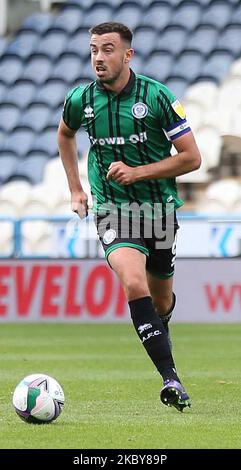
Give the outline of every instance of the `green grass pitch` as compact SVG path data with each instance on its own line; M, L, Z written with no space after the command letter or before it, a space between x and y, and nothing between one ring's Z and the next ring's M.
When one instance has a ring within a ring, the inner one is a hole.
M176 324L172 325L172 334L177 368L192 399L192 408L181 413L160 403L159 396L162 381L140 343L131 325L106 325L40 324L32 325L2 324L0 330L0 407L1 449L49 449L77 449L173 449L240 448L241 438L241 351L240 343L241 325L197 325ZM27 424L21 421L12 408L12 393L16 385L24 376L40 372L46 373L56 378L65 390L66 402L62 415L52 424L39 426Z

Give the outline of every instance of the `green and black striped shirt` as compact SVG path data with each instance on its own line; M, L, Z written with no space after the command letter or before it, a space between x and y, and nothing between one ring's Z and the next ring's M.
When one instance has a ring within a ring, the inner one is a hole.
M107 90L100 82L96 81L84 86L79 86L70 91L66 97L63 114L63 120L70 129L77 130L82 126L88 134L90 141L90 147L88 159L88 175L92 194L97 204L96 209L106 203L113 203L119 208L121 204L136 202L140 204L149 203L152 207L154 203L173 203L175 209L183 204L182 200L178 197L175 178L146 180L123 186L112 180L107 181L106 177L110 163L114 161L122 161L126 164L133 167L153 163L169 157L173 140L190 131L183 108L179 102L169 89L159 82L145 76L135 74L131 71L130 79L125 88L118 94Z

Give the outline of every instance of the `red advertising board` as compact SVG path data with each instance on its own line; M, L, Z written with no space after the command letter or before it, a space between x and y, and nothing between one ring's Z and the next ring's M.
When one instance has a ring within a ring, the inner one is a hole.
M124 322L129 321L128 307L123 290L115 274L109 267L105 261L97 260L77 260L73 261L61 260L6 260L0 262L0 322L16 321L25 322L43 321L82 322ZM177 305L173 321L182 322L241 322L241 260L237 259L187 260L177 260L174 288L177 295Z

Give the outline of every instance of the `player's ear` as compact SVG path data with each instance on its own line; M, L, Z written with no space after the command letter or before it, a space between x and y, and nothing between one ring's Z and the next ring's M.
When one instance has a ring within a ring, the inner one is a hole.
M131 48L127 49L126 50L124 62L126 63L130 62L130 61L134 54L134 50Z

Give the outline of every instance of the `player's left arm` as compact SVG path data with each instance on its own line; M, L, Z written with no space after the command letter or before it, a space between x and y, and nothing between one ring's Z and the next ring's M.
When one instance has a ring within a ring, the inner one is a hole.
M136 181L147 179L170 178L175 177L191 172L200 168L201 162L201 156L194 137L192 131L190 131L177 138L172 142L177 152L177 153L162 160L158 162L146 165L141 166L137 168L138 174Z
M193 135L192 130L179 137L174 140L173 144L177 152L176 154L158 162L135 167L131 167L121 162L115 162L111 163L107 176L107 179L112 179L119 183L119 184L126 185L139 181L149 179L171 178L185 174L198 169L201 164L201 156Z

